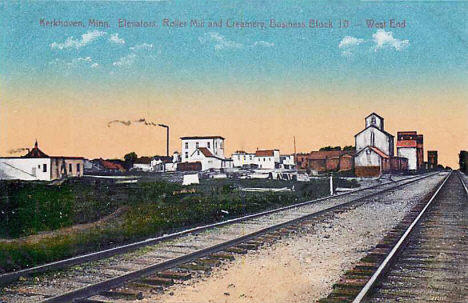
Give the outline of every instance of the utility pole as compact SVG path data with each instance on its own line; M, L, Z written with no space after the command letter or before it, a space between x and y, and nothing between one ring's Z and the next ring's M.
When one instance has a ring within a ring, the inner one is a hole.
M158 124L158 126L166 128L167 132L166 145L166 156L169 157L169 126L168 126L164 124Z
M294 161L296 161L296 143L295 136L293 136L294 142Z

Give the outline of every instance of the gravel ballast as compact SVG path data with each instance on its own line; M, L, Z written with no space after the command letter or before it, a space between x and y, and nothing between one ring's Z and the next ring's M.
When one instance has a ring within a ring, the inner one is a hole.
M350 269L376 245L392 227L396 225L414 205L433 190L447 174L441 174L398 190L369 199L366 203L317 224L304 233L280 240L271 246L240 256L234 261L214 270L210 276L194 279L170 288L163 294L148 296L140 302L280 302L311 302L327 295L334 283L338 282L344 271Z

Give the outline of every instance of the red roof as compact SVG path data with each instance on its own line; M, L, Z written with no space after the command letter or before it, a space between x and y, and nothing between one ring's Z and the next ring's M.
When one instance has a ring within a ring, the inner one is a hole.
M207 157L214 157L214 155L205 147L199 147L198 150L200 150L206 158Z
M416 140L400 140L398 141L397 142L397 147L416 147L417 145L417 144Z
M101 159L100 160L100 161L104 168L109 169L111 169L124 170L123 166L117 163L112 163L112 162Z
M255 154L258 157L259 156L263 157L274 156L274 150L257 150Z
M383 158L389 158L389 156L379 149L377 147L369 146L369 148L375 152L380 156Z
M49 156L43 152L38 148L38 143L36 140L34 148L23 157L28 158L49 158Z

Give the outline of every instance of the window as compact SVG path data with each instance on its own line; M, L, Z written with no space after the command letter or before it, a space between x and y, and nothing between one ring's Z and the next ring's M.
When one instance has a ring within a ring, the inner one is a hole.
M47 172L47 164L43 164L43 172Z
M79 162L77 165L77 172L80 173L81 169Z
M188 158L188 152L185 152L185 158Z
M271 161L271 158L269 158L269 161Z
M244 160L246 160L246 156L244 154Z
M196 142L196 148L200 147L199 146L199 142Z
M70 162L69 167L69 171L71 174L72 170L72 165Z
M266 160L266 158L263 158L264 163Z
M371 124L374 125L376 124L376 119L377 118L373 117L371 119Z
M185 142L185 149L188 149L188 142Z
M200 151L198 149L197 151L197 155L200 155Z
M375 146L375 135L372 131L370 138L370 142L371 140L370 144L371 146Z
M207 148L211 148L210 142L207 142Z
M369 149L367 149L366 152L367 155L370 155L371 154L371 150Z

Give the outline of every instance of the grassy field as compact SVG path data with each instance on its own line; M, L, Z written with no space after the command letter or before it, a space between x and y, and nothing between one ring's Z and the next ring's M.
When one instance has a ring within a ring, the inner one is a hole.
M308 183L266 180L218 180L208 179L197 185L186 187L166 182L142 182L131 184L115 184L108 182L98 182L87 180L74 180L59 186L50 186L43 183L9 182L0 182L0 239L0 271L6 271L33 266L142 239L149 236L155 236L193 226L200 225L321 197L328 194L329 187L328 180L314 180ZM256 193L239 191L238 187L293 187L295 191L278 193ZM336 178L334 186L345 187L354 187L358 184ZM80 224L89 224L85 229L73 229Z

